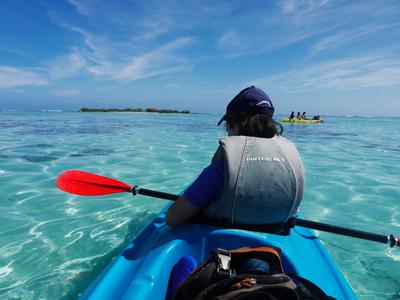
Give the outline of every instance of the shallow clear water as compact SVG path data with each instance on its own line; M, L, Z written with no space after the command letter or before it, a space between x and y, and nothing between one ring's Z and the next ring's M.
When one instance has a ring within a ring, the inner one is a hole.
M140 196L132 198L128 193L97 197L78 197L55 189L55 179L63 170L78 169L113 177L130 184L177 194L206 166L217 146L217 139L225 135L223 129L215 126L220 116L203 114L183 115L136 113L94 113L0 112L0 299L74 299L146 224L166 205L166 201ZM307 180L305 196L301 208L302 214L309 219L384 234L394 233L400 236L400 214L398 208L400 197L400 118L360 118L328 117L325 124L286 124L284 135L296 143L305 163ZM391 249L384 245L320 232L320 237L361 299L400 299L400 249Z

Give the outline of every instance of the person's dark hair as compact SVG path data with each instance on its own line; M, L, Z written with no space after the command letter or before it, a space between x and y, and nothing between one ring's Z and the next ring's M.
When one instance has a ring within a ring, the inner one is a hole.
M249 115L245 114L233 115L231 114L227 116L226 125L232 127L236 124L239 128L239 135L258 137L265 138L271 138L276 135L281 135L283 131L282 125L275 121L274 121L272 117L264 114L259 114Z

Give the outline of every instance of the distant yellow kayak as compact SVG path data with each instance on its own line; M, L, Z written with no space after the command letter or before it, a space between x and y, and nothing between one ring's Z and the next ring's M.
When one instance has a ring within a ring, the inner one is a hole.
M284 118L280 120L281 122L298 123L320 123L325 121L321 119L319 120L313 120L309 119L311 120L295 119L289 120L289 118Z

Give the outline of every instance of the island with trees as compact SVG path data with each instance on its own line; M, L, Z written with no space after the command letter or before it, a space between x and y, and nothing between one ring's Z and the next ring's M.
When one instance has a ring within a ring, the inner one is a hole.
M134 108L123 108L125 109L111 108L106 109L102 108L82 108L81 107L80 112L138 112L159 113L175 113L188 114L192 113L188 110L179 111L177 110L167 109L147 108L148 109Z

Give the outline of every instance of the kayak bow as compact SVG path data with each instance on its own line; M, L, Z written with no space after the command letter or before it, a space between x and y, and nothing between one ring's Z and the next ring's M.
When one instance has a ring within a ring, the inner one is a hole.
M186 224L177 228L171 228L165 224L165 210L135 238L132 242L116 259L89 287L82 295L81 299L97 300L102 299L165 299L171 270L180 257L191 255L200 263L207 258L211 250L216 248L233 249L244 247L253 247L268 246L279 247L282 251L283 267L285 272L289 274L293 273L312 281L329 295L338 299L356 299L354 292L333 260L319 240L311 230L304 228L294 228L289 236L285 236L232 229L224 229L207 225L193 224Z

